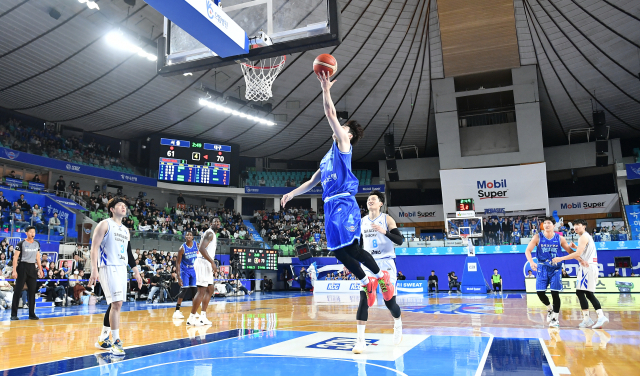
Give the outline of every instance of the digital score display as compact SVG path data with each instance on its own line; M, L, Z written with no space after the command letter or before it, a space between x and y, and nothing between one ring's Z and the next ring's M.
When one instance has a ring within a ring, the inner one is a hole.
M229 185L230 174L231 146L164 138L160 139L158 180L170 182L212 185Z
M233 247L232 250L234 257L237 255L242 270L277 270L278 264L278 250L269 250L257 248L239 248Z
M472 198L468 198L470 199L456 199L456 211L475 211L474 199Z

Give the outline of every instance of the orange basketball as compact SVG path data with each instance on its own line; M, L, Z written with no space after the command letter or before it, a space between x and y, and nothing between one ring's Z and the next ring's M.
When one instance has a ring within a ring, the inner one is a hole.
M333 76L337 71L337 61L332 55L328 54L322 54L315 58L313 65L313 69L316 74L320 74L322 72L328 72L329 76Z

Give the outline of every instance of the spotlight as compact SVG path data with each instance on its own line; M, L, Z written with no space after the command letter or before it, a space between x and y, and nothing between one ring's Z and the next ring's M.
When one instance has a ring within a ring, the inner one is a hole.
M229 114L233 116L237 116L241 118L245 118L251 121L271 126L275 125L276 123L263 118L256 117L245 113L241 111L234 110L222 105L217 104L209 101L208 98L200 98L198 103L202 106L206 106L210 108L215 109L219 111L223 111L224 113Z
M113 46L133 53L137 53L140 57L144 57L151 61L156 61L158 57L154 54L146 52L143 48L137 45L127 37L126 37L122 31L118 29L119 30L114 30L108 33L106 37L107 42Z
M78 0L79 2L84 4L86 3L89 9L95 9L99 10L100 9L96 2L88 0Z

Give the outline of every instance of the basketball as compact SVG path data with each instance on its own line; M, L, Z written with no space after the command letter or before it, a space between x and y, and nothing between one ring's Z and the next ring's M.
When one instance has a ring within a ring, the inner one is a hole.
M316 74L320 74L322 72L328 72L330 77L334 75L337 71L337 61L332 55L328 54L322 54L317 56L313 64L313 69Z

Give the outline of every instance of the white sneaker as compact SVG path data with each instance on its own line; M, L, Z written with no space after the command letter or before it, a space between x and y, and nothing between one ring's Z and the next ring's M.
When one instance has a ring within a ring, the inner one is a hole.
M403 337L402 332L402 326L401 324L397 324L395 325L394 326L394 330L393 343L395 346L399 345L402 341Z
M192 315L187 319L186 324L186 325L191 326L201 326L205 325L199 316Z
M62 301L60 298L56 297L55 300L56 304L57 303L63 302Z
M24 304L23 307L23 309L28 309L28 307L29 309L28 304Z
M355 354L362 354L364 351L366 347L366 342L364 341L357 341L355 346L353 347L352 352Z
M559 321L556 319L554 318L550 321L549 326L551 328L558 328L559 326Z
M0 305L0 310L4 311L5 309L4 305Z
M180 310L176 310L173 315L172 318L175 319L184 319L184 315L182 314Z
M601 329L605 323L609 322L609 320L606 316L602 315L604 316L598 318L598 320L595 325L592 326L592 329Z
M581 323L579 324L579 328L586 328L590 327L594 324L593 320L589 317L585 317Z
M547 312L547 316L546 321L549 322L552 320L553 314L553 309L549 309Z
M205 325L212 325L212 322L210 320L209 321L205 315L200 315L199 318L203 323Z

